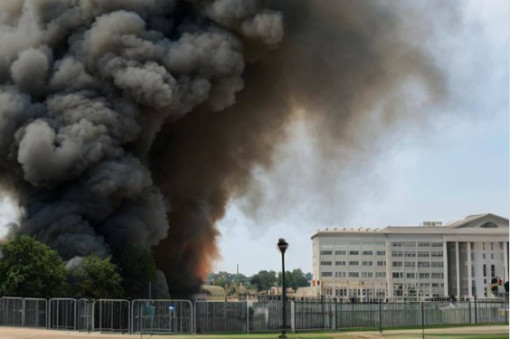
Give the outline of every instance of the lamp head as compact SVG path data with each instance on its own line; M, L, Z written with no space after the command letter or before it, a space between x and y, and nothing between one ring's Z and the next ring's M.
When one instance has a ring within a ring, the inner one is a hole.
M280 238L277 244L278 247L282 254L284 254L289 245L288 244L285 240L286 239Z

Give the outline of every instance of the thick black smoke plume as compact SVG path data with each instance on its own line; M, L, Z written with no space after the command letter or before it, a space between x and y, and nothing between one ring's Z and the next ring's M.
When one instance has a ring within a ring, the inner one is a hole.
M215 224L224 214L229 198L245 189L253 165L271 166L272 151L285 136L284 130L297 108L322 120L324 150L331 150L338 143L358 145L364 134L362 121L373 118L385 125L405 114L407 98L399 94L404 83L419 83L429 102L438 98L443 89L440 74L414 41L415 37L399 24L399 19L409 15L410 8L381 1L328 1L184 0L20 0L0 2L0 171L2 188L14 195L25 211L16 232L31 234L58 250L66 260L91 254L108 255L112 246L127 241L155 251L157 266L165 273L171 292L194 292L216 255L215 239L218 235Z

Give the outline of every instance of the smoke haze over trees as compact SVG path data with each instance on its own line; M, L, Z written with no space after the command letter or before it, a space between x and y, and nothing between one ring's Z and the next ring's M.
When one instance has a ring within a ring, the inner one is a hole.
M396 1L347 0L338 1L174 0L87 0L1 1L0 7L0 187L18 201L23 210L19 225L12 232L32 235L59 252L65 261L76 260L94 254L106 259L118 245L128 242L154 255L158 287L178 293L196 292L216 256L217 221L223 217L230 198L251 191L247 210L256 210L262 193L249 184L254 166L271 167L276 146L286 138L285 127L298 117L307 116L318 129L317 146L325 157L336 157L346 163L370 153L370 143L396 121L424 121L426 108L440 100L446 88L441 74L418 41L426 41L435 32L422 29L431 23L420 20L421 8ZM450 7L428 9L437 13L436 29L448 21L456 10ZM419 28L413 30L408 24L414 19Z

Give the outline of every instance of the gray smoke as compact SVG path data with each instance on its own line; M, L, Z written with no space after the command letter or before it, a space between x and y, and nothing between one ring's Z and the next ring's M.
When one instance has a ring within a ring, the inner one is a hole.
M90 254L108 255L112 245L127 241L155 251L158 267L164 271L171 291L194 291L216 256L216 221L223 216L229 199L244 190L254 165L271 166L273 149L285 138L284 128L293 118L297 107L322 121L321 147L327 152L339 143L358 148L365 132L359 128L365 120L375 116L385 126L406 114L406 98L398 93L404 83L411 80L421 83L429 103L436 101L444 90L440 74L411 34L398 24L400 19L414 13L413 9L391 2L351 1L161 0L29 0L0 2L0 155L1 187L15 195L25 212L17 231L33 235L57 249L66 260Z

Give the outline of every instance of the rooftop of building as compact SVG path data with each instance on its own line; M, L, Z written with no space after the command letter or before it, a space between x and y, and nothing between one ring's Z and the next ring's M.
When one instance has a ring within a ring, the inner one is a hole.
M509 219L490 213L471 215L444 225L440 222L436 221L424 221L422 225L408 226L389 226L382 228L358 227L359 228L337 227L330 227L323 229L318 229L316 233L311 237L312 239L320 235L353 234L360 236L366 236L382 234L475 234L506 234L508 238L509 226Z

